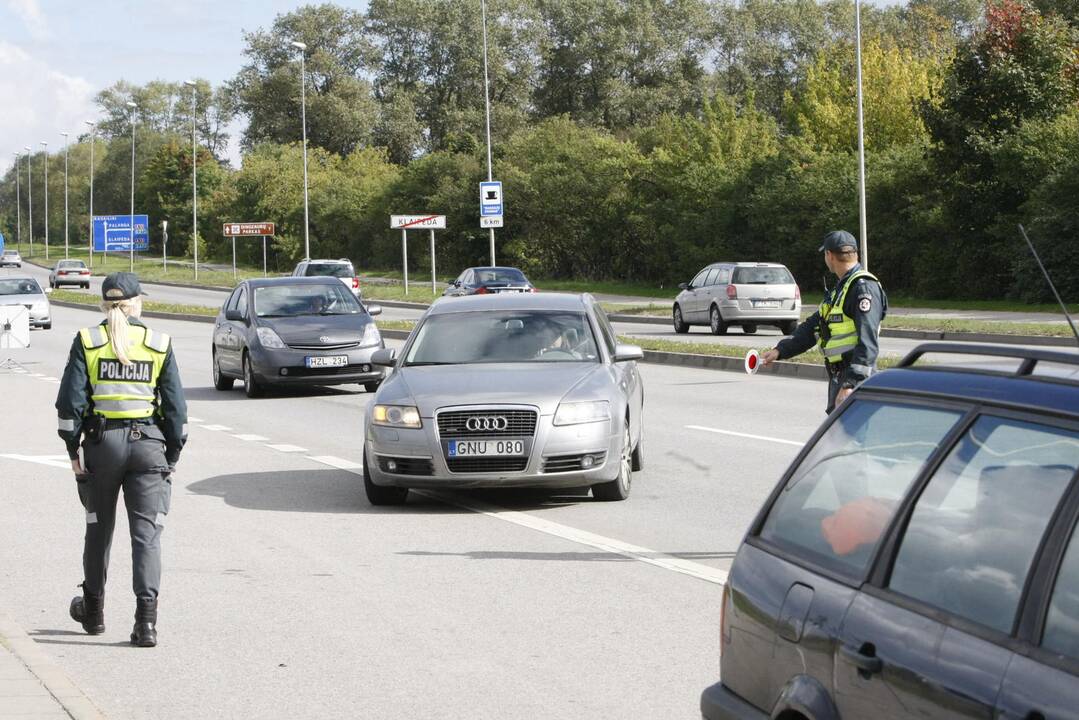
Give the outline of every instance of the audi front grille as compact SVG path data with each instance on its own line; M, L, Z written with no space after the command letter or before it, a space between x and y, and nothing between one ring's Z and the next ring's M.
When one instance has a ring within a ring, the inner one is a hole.
M528 457L467 457L447 459L447 464L450 472L455 473L519 472L523 472L526 468L528 463Z
M533 437L536 429L537 419L537 412L533 410L504 410L493 409L487 410L442 412L437 415L438 430L441 437L445 439L452 439L472 437Z

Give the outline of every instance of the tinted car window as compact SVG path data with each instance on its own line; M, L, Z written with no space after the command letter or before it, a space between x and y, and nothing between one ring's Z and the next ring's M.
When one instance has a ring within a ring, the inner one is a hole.
M607 347L609 355L613 358L617 341L617 337L604 310L597 305L593 308L599 323L604 342Z
M872 401L857 401L835 421L799 465L775 501L759 536L834 571L853 576L861 576L882 534L915 477L961 415L955 411Z
M362 313L364 310L351 292L340 283L322 284L273 285L255 288L254 301L255 312L258 317L287 317L307 315L333 315Z
M719 276L716 282L717 284L724 285L729 284L731 279L731 268L722 268L720 271Z
M41 289L36 280L29 278L24 279L0 279L0 295L11 295L32 294L41 293Z
M499 311L456 313L432 315L421 325L406 357L406 365L519 362L598 361L598 351L586 317L582 312Z
M1079 528L1076 528L1066 553L1055 584L1046 621L1042 645L1047 650L1079 660Z
M247 293L246 286L241 286L238 293L236 307L239 311L242 317L246 319L249 314L248 310Z
M477 284L496 283L524 284L528 282L526 278L522 272L513 268L494 268L475 271Z
M1079 465L1079 434L1045 426L994 417L982 417L970 429L934 475L917 502L896 558L890 584L892 590L1005 633L1011 633L1018 604L1037 548L1060 499Z
M354 276L354 272L351 265L342 263L310 263L305 270L305 276L318 276L344 278L350 278Z
M794 278L786 268L778 267L739 267L734 270L733 284L794 284Z
M705 281L710 269L706 268L704 270L700 271L690 284L695 288L704 286Z
M227 300L225 304L225 311L237 309L237 305L240 294L240 288L236 288Z

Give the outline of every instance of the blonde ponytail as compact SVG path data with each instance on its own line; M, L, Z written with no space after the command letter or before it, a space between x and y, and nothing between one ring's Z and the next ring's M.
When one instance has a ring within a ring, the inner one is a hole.
M106 316L108 333L113 351L119 361L125 366L132 364L127 352L130 346L128 317L138 317L141 313L141 298L137 296L133 298L117 301L107 301L102 303L101 308Z

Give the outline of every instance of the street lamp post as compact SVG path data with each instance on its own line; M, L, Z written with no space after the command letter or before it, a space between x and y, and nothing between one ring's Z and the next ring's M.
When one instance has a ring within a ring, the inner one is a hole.
M96 128L95 124L91 121L84 121L86 125L90 127L90 144L91 148L90 169L89 221L90 225L89 239L88 242L89 265L92 270L93 266L93 199L94 195L93 191L94 179L94 152Z
M65 244L65 259L69 258L69 200L68 196L69 186L68 178L69 158L69 144L68 140L69 136L69 132L61 132L60 135L64 137L65 163L65 183L64 188L65 192L64 196L65 202L64 232Z
M21 255L21 182L20 154L14 151L17 187L17 247Z
M46 141L41 141L41 145L43 149L44 171L44 192L45 198L44 209L45 231L44 237L45 249L45 259L49 261L49 222L48 201L49 197L48 190L48 170L49 160Z
M486 19L485 0L481 0L481 5L484 63L484 77L486 128L487 156L488 182L493 181L491 153L490 107L489 95L490 97L487 54L488 49ZM489 230L489 246L491 266L495 266L495 230L492 226Z
M306 82L305 59L306 44L298 41L292 41L291 46L300 50L301 60L301 101L302 123L303 152L304 186L304 220L305 258L310 258L309 227L308 182L308 168L306 131L305 86Z
M32 173L31 169L32 163L32 155L30 146L23 147L27 153L28 192L28 202L29 226L28 230L29 248L29 257L33 257L33 235L32 212Z
M857 83L857 122L858 144L859 196L859 233L861 262L864 269L868 269L866 205L864 139L863 102L861 47L860 9L861 0L855 0L855 12Z
M134 200L135 178L135 112L137 105L130 101L125 104L131 109L131 118L130 116L132 142L131 163L130 209L129 222L129 270L134 273Z
M192 118L192 172L193 194L193 211L192 240L194 264L194 280L198 280L198 244L197 221L197 156L196 133L196 84L193 80L189 80L184 83L192 88L191 110Z

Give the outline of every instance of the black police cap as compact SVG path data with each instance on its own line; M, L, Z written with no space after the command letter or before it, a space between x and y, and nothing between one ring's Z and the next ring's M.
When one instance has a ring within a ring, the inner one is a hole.
M132 298L141 295L146 295L142 288L136 275L130 272L117 272L107 275L102 284L102 296L104 300L113 302Z
M858 250L858 243L854 236L848 232L843 230L831 231L825 236L819 249L820 252L826 251L839 252L844 252L849 249Z

